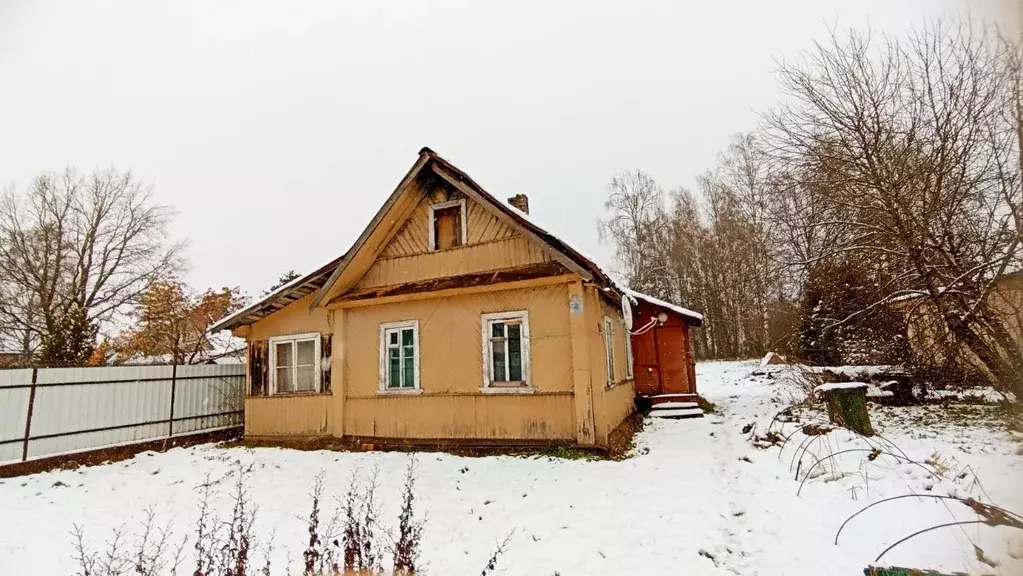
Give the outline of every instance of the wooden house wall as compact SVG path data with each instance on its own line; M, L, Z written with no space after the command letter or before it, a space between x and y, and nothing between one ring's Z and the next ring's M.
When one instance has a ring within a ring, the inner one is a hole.
M261 319L250 326L247 338L251 340L263 340L275 336L316 332L321 333L330 333L329 312L325 308L309 309L314 294L310 294Z
M439 251L429 251L429 207L432 201L425 194L410 217L386 246L373 264L356 285L357 289L371 288L513 267L552 261L550 256L536 244L526 239L482 207L466 198L466 245Z
M391 241L382 251L381 257L388 258L411 256L429 253L429 208L432 201L425 195ZM447 197L451 200L466 200L466 244L479 244L511 238L516 235L514 230L482 207L454 191Z
M597 287L588 287L587 305L595 312L587 318L590 328L589 340L591 349L590 353L593 393L595 430L596 440L599 445L605 445L610 432L616 428L634 409L634 387L632 379L627 377L625 341L626 333L620 309L611 305L599 295ZM607 358L605 350L604 329L604 317L612 319L612 338L614 365L614 383L609 388L607 380Z
M353 308L345 310L345 332L348 336L345 363L344 434L363 437L425 438L512 438L560 440L574 438L571 349L567 287L562 284ZM481 333L481 313L527 310L529 314L531 382L537 394L487 394L482 392L484 363ZM379 327L380 323L418 319L420 343L420 394L398 395L379 391Z
M399 395L368 398L345 398L344 434L356 437L426 439L434 440L461 439L549 441L574 441L573 406L574 399L571 392L552 392L554 393L487 395L479 394L427 393L416 396Z
M334 400L331 394L303 394L297 395L246 397L245 404L245 435L250 436L315 436L329 434L333 428L334 416Z
M331 394L304 394L269 396L247 396L245 400L245 433L250 436L315 435L329 433L333 419L333 400ZM330 334L331 330L328 311L324 309L309 310L312 293L249 326L245 335L248 341L266 340L271 337L305 333Z

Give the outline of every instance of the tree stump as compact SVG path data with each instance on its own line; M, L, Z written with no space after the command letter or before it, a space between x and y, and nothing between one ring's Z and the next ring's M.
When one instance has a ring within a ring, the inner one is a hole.
M823 396L828 410L829 419L831 423L848 428L864 436L873 436L874 432L870 421L866 398L867 384L860 382L827 383L814 389Z

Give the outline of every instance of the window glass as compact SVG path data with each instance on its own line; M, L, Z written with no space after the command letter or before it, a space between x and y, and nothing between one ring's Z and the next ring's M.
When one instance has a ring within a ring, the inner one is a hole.
M529 360L528 356L529 344L528 316L526 312L498 312L483 315L482 335L484 339L485 380L487 385L515 388L529 384Z
M610 319L605 317L604 324L604 335L606 351L607 379L608 383L613 384L615 375L614 370L613 343L613 325Z
M293 342L284 342L276 344L276 364L278 368L285 367L289 367L293 365Z
M386 367L385 384L387 388L416 388L416 366L415 362L416 356L416 330L412 327L405 328L394 328L386 330L384 336L386 344Z
M404 388L415 388L414 359L414 357L411 353L406 356L404 356L402 360L403 364L403 380L402 384Z
M506 373L505 344L503 341L496 341L492 343L492 363L493 369L492 376L492 380L496 382L503 382L508 380Z
M285 393L294 391L293 372L292 367L282 367L278 366L276 370L276 393Z
M296 364L299 366L311 366L315 364L315 342L312 340L305 340L296 342L297 354L297 360Z
M392 348L388 350L388 386L396 388L401 386L400 377L401 379L401 372L400 349L396 348Z
M509 381L519 381L523 380L522 375L520 325L516 324L508 324L507 329L508 367Z
M291 338L281 338L273 343L273 358L274 370L273 377L274 392L280 394L299 392L317 392L319 387L320 376L317 372L319 336L304 335Z
M631 334L629 330L625 328L624 332L626 356L626 377L630 379L634 378L633 368L634 361L631 340Z
M300 366L296 368L296 376L295 391L300 391L307 392L316 390L315 370L315 366Z

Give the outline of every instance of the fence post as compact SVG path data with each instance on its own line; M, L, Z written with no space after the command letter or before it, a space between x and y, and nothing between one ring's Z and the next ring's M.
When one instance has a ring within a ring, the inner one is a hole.
M168 434L168 438L171 438L173 434L174 412L174 408L176 393L176 372L177 364L175 363L172 368L170 410Z
M28 404L26 421L24 437L22 461L26 461L28 453L31 430L31 424L33 416L34 404L36 393L38 368L33 368L31 379L30 395Z

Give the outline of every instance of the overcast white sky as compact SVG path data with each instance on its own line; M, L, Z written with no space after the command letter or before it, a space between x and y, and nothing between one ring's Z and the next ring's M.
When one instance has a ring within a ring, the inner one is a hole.
M643 168L665 187L692 186L696 175L709 167L731 134L755 127L756 114L778 98L771 75L775 58L793 54L827 32L827 24L864 25L897 34L929 16L971 12L974 18L1011 19L1016 0L886 0L590 2L189 2L0 0L0 183L24 186L35 173L65 166L129 168L155 186L157 199L178 209L173 234L190 239L188 280L197 287L236 285L256 295L288 268L306 272L341 254L358 235L425 145L445 156L500 198L526 192L534 214L578 248L610 266L610 248L599 244L596 229L608 180L622 169Z

